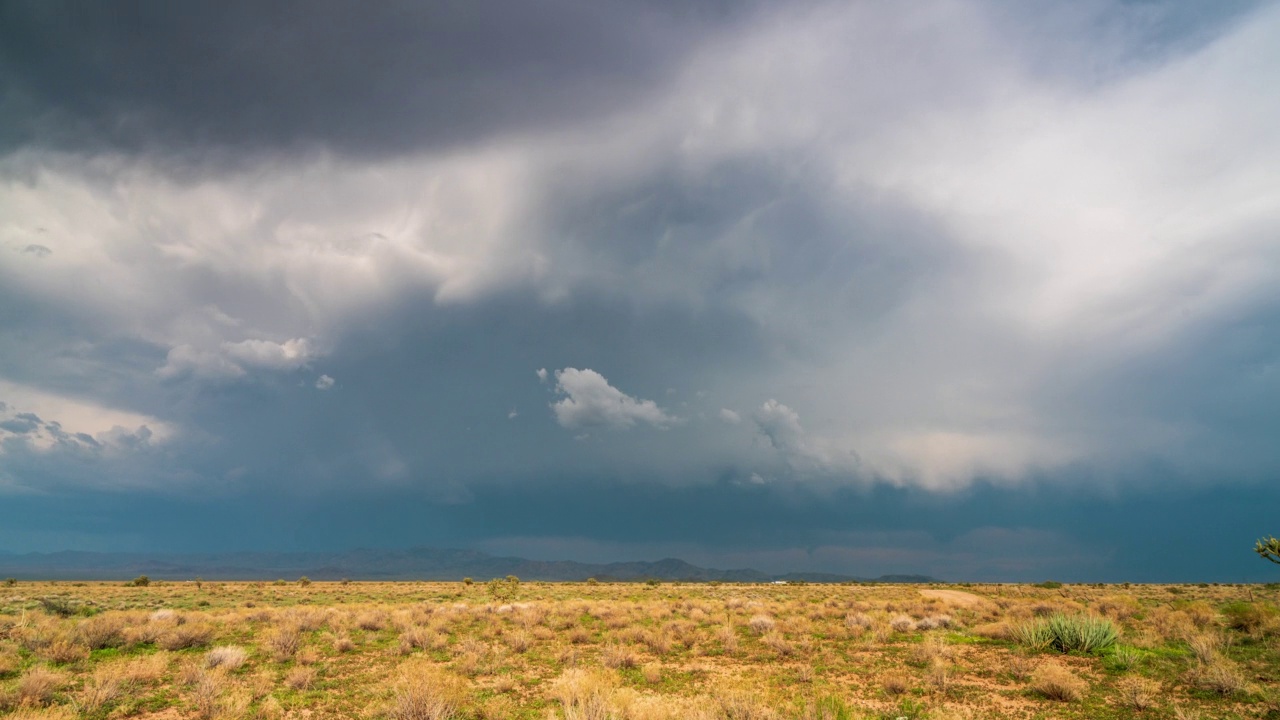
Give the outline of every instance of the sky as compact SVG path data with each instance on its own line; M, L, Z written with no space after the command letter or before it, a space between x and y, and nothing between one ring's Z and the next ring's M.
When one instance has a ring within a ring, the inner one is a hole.
M104 3L0 0L0 551L203 552L457 546L533 558L602 561L677 557L706 566L854 574L921 573L952 581L1278 581L1251 547L1280 528L1280 3L1251 1L1013 0L395 2L257 1Z

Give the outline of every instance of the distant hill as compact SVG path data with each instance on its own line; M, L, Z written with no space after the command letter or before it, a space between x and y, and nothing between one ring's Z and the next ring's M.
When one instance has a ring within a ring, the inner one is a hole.
M304 575L314 580L431 580L454 581L469 577L479 580L515 575L523 580L582 581L593 577L601 581L637 581L651 579L670 581L783 582L837 583L844 582L894 582L917 583L938 582L931 577L916 575L887 575L875 579L824 573L789 573L775 576L749 568L724 570L699 567L673 557L653 562L582 563L571 561L540 561L514 557L500 557L472 550L414 548L405 550L381 550L361 549L337 553L294 552L290 553L158 554L70 552L15 554L0 553L0 577L34 579L125 580L144 574L154 579L187 580L199 577L209 580L254 580L295 579Z

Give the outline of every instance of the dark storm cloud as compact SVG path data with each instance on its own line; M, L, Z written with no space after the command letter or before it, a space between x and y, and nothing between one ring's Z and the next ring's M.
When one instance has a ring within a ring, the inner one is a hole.
M701 35L742 15L746 6L736 3L586 2L582 0L465 2L200 2L179 4L149 1L103 4L14 0L0 5L0 149L11 150L31 144L74 149L159 149L182 153L217 147L266 150L323 146L345 152L383 154L470 141L489 134L516 132L572 122L585 115L617 112L643 98L655 83L670 76Z
M907 12L892 1L690 9L653 3L75 5L11 2L0 7L0 549L235 549L466 545L553 557L684 557L707 565L930 574L949 579L1236 579L1250 574L1252 535L1264 533L1280 467L1275 174L1280 107L1268 92L1280 13L1232 3L1206 18L1182 5L923 1Z

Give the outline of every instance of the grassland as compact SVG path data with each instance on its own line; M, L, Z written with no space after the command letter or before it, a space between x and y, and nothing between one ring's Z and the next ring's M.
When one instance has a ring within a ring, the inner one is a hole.
M115 583L22 583L0 586L0 715L15 718L390 718L395 720L528 718L573 720L943 718L1280 718L1280 593L1275 586L778 585L527 583L274 583L168 582L136 587Z

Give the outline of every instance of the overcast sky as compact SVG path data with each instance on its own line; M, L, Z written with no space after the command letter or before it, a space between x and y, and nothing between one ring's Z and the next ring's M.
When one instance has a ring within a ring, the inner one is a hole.
M676 556L709 566L853 573L925 573L949 580L1276 580L1279 575L1250 551L1255 538L1280 531L1280 3L1258 2L1020 1L713 2L619 1L86 3L0 0L0 550L217 551L459 546L545 559L620 560Z

